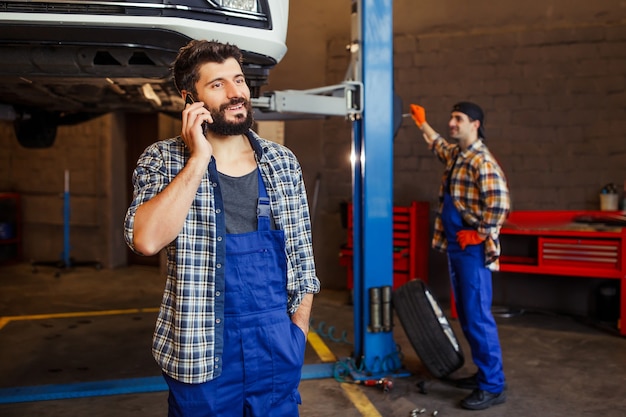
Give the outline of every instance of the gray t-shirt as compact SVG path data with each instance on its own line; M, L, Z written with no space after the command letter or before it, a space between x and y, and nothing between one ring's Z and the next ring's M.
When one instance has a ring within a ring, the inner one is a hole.
M258 189L258 168L245 175L240 177L232 177L219 172L219 179L224 205L226 228L227 234L237 234L251 232L257 230L257 212Z

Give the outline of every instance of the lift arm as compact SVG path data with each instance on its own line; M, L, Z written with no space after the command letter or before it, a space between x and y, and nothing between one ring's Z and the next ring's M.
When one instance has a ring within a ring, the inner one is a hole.
M335 116L345 116L353 120L360 118L363 108L362 82L348 81L340 84L305 90L289 90L268 92L264 96L252 99L252 105L261 111L258 118L263 119L275 118L279 119L285 117L277 116L274 113L297 113L296 118L303 114L312 115Z

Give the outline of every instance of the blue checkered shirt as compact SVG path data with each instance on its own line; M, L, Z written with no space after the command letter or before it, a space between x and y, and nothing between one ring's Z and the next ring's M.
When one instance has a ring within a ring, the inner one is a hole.
M153 355L163 371L173 378L186 383L202 383L221 375L221 354L224 348L222 331L216 331L215 323L224 317L224 296L225 226L223 205L215 162L212 158L178 237L167 246L167 280L153 338ZM287 265L287 313L294 314L306 293L319 293L320 286L315 270L311 238L311 226L307 199L301 168L294 154L285 147L259 137L250 130L248 134L271 202L271 210L277 229L284 230ZM127 212L125 222L125 240L134 251L133 240L134 217L138 207L162 191L184 167L190 155L181 138L177 137L155 143L147 148L140 157L133 175L134 198Z

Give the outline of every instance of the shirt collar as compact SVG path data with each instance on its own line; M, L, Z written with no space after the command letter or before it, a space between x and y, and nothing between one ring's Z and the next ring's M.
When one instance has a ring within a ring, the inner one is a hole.
M464 151L460 151L460 155L464 158L466 158L473 154L479 153L479 151L483 149L484 145L483 141L479 139L475 141Z
M247 133L246 131L246 135L257 157L257 160L260 161L264 153L264 151L259 141L260 137L253 131L249 129Z

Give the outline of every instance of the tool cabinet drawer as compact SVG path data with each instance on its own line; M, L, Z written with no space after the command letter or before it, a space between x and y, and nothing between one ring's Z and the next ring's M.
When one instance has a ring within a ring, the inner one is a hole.
M620 247L621 241L617 239L578 239L548 238L540 237L538 242L539 250L539 263L546 266L550 265L575 266L589 268L597 268L620 269Z

